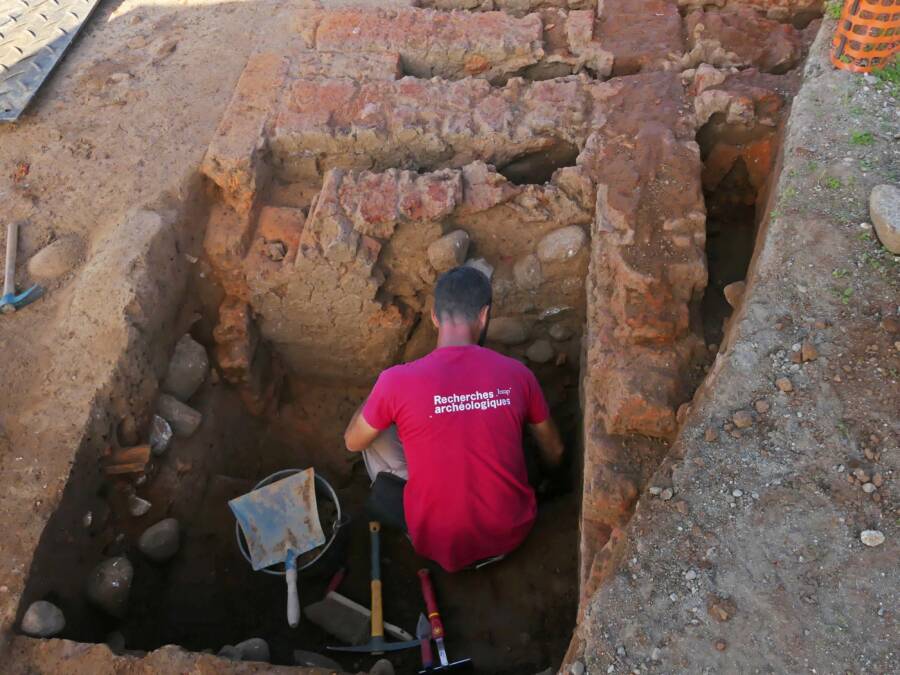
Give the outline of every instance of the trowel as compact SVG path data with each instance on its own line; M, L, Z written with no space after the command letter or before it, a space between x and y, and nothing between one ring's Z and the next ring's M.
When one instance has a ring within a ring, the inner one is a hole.
M315 491L314 470L310 468L264 486L228 502L243 532L250 553L252 570L256 571L280 563L284 563L287 586L287 616L289 625L294 628L299 624L300 610L297 586L297 557L325 543L325 538L319 519Z

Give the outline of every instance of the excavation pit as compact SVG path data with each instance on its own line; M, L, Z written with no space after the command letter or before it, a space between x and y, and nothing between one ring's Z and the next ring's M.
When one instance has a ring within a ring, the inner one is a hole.
M251 58L203 163L199 207L177 227L195 232L200 245L173 253L175 270L159 267L153 281L193 272L177 318L159 329L159 344L146 345L158 378L174 342L187 331L207 349L214 372L188 402L204 416L196 434L176 441L143 478L109 480L98 461L107 445L130 444L121 434L123 395L107 412L121 428L86 440L33 560L18 617L33 599L49 599L64 608L68 626L61 636L79 642L102 642L118 630L133 657L170 643L198 653L260 636L269 641L272 663L291 664L295 648L320 652L335 641L305 621L293 632L284 621L284 580L252 572L236 547L227 501L281 468L313 466L331 481L354 520L348 527L349 574L341 592L368 605L368 537L360 508L369 488L365 471L342 447L342 429L382 368L426 354L434 343L429 300L437 274L457 264L472 264L492 276L495 297L489 346L528 363L541 382L568 447L567 484L541 496L540 516L526 544L505 561L478 571L436 576L452 656L472 656L482 673L536 672L560 664L587 598L615 569L615 544L666 454L711 356L706 346L727 334L721 285L746 276L778 144L778 126L789 82L748 69L737 73L701 67L691 74L653 70L656 56L626 63L630 75L601 82L583 72L543 81L401 77L402 58L375 53L343 59L330 53L259 54ZM422 608L415 572L422 565L403 536L385 532L383 562L386 617L411 631ZM93 607L84 596L84 582L97 561L124 553L136 568L128 613L116 619ZM182 548L167 564L149 562L135 547L144 528L168 516L180 520ZM144 382L128 381L131 428L144 438L158 383L146 372ZM330 561L300 583L303 604L320 598L336 562ZM367 669L375 659L331 655L347 670ZM393 659L398 672L410 672L418 657L414 650ZM132 493L152 504L143 517L127 512ZM364 63L377 65L356 80L346 70Z

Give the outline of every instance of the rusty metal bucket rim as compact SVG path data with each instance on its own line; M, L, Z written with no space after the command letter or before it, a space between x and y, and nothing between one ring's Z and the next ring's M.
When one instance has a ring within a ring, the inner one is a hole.
M343 525L343 518L340 503L336 492L327 480L315 471L314 476L317 486L324 488L336 507L336 514L331 533L318 555L304 565L297 568L298 572L308 569L317 563L325 554L336 540L338 532ZM305 470L306 469L283 469L268 476L259 481L253 488L255 490L282 479ZM247 562L253 564L242 532L239 523L235 520L235 536L239 550ZM282 565L275 565L259 570L264 573L277 576L284 576L285 572Z

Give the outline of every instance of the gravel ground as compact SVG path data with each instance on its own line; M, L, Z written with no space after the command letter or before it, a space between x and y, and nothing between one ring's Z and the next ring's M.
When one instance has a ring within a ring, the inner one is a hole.
M569 657L576 672L585 664L589 673L658 672L896 672L896 618L900 530L896 519L900 390L900 334L898 330L900 263L878 243L868 219L868 195L875 184L900 182L900 114L895 91L869 78L833 70L826 53L834 23L826 22L813 48L786 133L782 171L750 273L747 293L706 384L698 391L677 445L650 485L674 490L672 499L644 496L617 555L623 556L619 572L591 601Z

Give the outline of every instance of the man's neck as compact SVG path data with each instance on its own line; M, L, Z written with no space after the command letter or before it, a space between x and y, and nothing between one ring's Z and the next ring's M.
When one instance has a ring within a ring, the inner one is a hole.
M477 344L477 340L472 338L471 330L467 329L457 329L453 328L443 328L439 331L436 348L463 346L469 346Z

